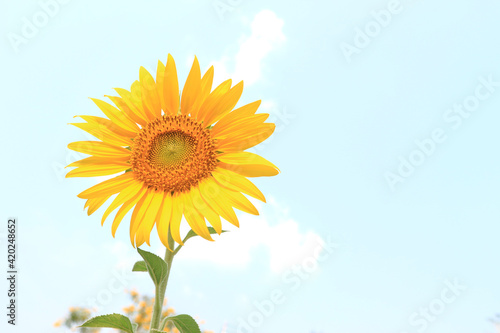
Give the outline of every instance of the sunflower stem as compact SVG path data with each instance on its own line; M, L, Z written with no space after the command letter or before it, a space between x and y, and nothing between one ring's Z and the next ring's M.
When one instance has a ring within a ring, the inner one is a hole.
M179 244L175 250L174 248L173 255L175 256L180 250L180 249L184 246ZM183 244L187 241L188 237L186 236L183 240L182 242Z
M155 291L155 302L154 302L152 318L150 328L150 333L153 329L158 330L160 327L160 323L162 315L163 305L167 285L170 273L173 260L175 253L170 251L167 247L164 260L167 264L167 274L165 278L158 286ZM175 248L174 247L174 241L169 232L168 237L168 244L171 249Z
M161 322L159 329L161 331L163 331L166 325L168 318L169 317L165 317Z

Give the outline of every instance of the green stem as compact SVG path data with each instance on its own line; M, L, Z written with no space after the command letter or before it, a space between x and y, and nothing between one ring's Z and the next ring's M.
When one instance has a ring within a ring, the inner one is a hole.
M174 250L173 255L176 255L178 251L182 248L182 245L178 245L180 246L176 246L178 247Z
M165 327L168 320L168 317L165 317L161 322L159 329L161 331L163 331Z
M180 250L182 247L182 245L178 245L176 249L173 252L174 257ZM188 239L187 235L183 240L182 242L185 243Z
M167 274L165 278L155 290L155 302L154 302L152 318L150 328L150 333L154 329L159 330L162 313L164 298L169 276L170 274L172 263L175 253L170 251L167 247L164 260L167 264ZM168 244L171 249L175 248L174 247L174 241L169 232L168 239Z

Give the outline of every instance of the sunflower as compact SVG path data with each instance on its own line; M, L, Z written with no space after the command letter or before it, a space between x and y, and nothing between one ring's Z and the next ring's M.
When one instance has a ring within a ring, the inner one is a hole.
M100 141L82 141L70 143L68 148L91 156L67 165L76 168L68 172L66 177L86 177L118 175L102 182L80 193L78 197L85 199L89 215L93 213L109 199L115 196L102 217L102 224L113 211L117 209L111 228L113 237L124 216L132 210L130 225L130 239L133 246L140 246L145 242L149 245L151 232L155 224L160 240L168 247L168 234L176 242L183 245L180 233L180 227L183 216L195 233L208 240L212 240L206 220L219 235L222 231L221 218L236 226L240 224L233 208L258 216L258 211L245 195L265 202L265 196L247 177L277 176L279 168L259 155L245 151L267 139L275 131L275 124L265 122L269 114L256 113L260 100L234 109L243 91L243 81L233 86L230 78L212 90L214 70L212 65L202 77L196 56L181 94L174 60L170 54L165 65L159 60L155 79L145 68L140 67L139 80L133 83L130 90L116 88L117 96L107 96L114 106L102 100L92 99L106 117L80 116L85 122L71 124L95 136Z

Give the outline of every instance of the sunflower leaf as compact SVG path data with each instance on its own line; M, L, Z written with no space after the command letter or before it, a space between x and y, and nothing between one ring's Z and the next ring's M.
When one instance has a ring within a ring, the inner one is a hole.
M123 315L117 314L112 314L108 315L104 315L95 317L90 319L79 327L103 328L113 328L121 330L128 333L134 333L134 330L129 318Z
M190 230L187 234L184 240L182 241L184 242L191 238L200 235L196 234L193 230ZM212 227L208 227L208 230L210 234L217 234L216 230ZM221 233L228 232L227 230L222 230Z
M177 328L181 333L201 333L200 329L198 325L194 319L190 316L185 314L181 314L181 315L174 316L172 317L168 317L167 320L172 321Z
M134 265L132 271L137 272L146 272L148 271L147 268L145 261L137 261Z
M156 287L158 287L163 280L167 277L168 267L166 262L158 256L152 253L142 250L138 247L138 252L143 258L148 271Z

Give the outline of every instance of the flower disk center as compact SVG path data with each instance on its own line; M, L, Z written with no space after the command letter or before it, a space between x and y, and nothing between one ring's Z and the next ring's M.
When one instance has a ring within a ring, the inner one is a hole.
M195 144L196 140L192 137L180 131L174 131L161 134L153 140L148 158L150 164L160 167L172 168L181 165L183 161L190 157L195 152L196 148Z
M199 181L209 176L211 171L215 169L217 164L214 140L211 138L209 130L204 128L197 122L186 116L179 115L175 116L164 116L155 120L144 127L134 140L131 157L132 170L136 179L145 183L148 187L169 192L184 192L197 185Z

